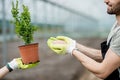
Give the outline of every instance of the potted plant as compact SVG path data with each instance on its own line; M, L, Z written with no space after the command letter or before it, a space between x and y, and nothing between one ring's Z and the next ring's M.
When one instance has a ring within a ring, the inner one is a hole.
M33 35L34 33L37 29L37 27L33 26L31 23L31 19L29 10L27 6L23 5L22 6L23 10L20 14L19 12L18 5L18 0L16 2L16 6L13 1L12 3L12 7L11 12L14 19L13 22L15 26L15 32L18 37L22 40L23 40L24 44L25 45L19 46L20 53L23 63L27 64L32 63L39 61L38 50L38 43L32 43L33 41Z

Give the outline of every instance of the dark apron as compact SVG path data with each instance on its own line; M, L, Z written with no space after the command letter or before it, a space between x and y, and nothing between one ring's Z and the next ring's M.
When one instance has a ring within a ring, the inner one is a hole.
M101 51L103 59L105 58L105 55L108 49L109 49L110 43L112 38L111 38L107 46L107 41L102 42L101 45ZM115 71L114 71L105 79L103 80L120 80L119 76L119 72L117 68Z

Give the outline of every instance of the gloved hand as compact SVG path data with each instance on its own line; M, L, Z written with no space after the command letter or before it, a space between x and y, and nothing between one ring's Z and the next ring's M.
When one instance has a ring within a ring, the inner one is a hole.
M51 50L52 49L55 53L60 54L66 54L66 45L67 47L66 43L62 42L61 42L58 40L56 39L58 38L50 37L47 42L47 43ZM56 41L56 42L55 43L55 41Z
M13 59L11 62L7 63L7 67L9 70L10 71L14 70L15 69L28 69L36 66L40 63L38 62L31 64L23 64L22 59L20 58L15 58L17 59Z
M48 40L48 46L54 51L59 54L66 54L67 53L72 54L73 49L77 48L76 47L76 41L71 39L72 38L69 38L65 36L56 36L58 37L54 38L53 37L49 39ZM53 44L53 41L58 41L56 40L60 40L65 42L65 44L62 44L58 42L59 43Z
M67 44L67 45L66 49L67 53L72 54L73 49L77 48L76 47L76 41L68 37L64 36L57 36L57 38L56 36L57 40L62 40L66 42Z

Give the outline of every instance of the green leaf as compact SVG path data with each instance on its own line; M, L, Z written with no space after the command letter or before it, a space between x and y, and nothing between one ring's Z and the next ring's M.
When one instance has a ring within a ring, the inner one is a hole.
M29 8L23 4L22 6L23 10L24 11L19 14L18 4L18 0L16 1L16 5L15 6L13 0L12 3L12 7L11 12L14 19L13 21L15 26L15 31L18 37L22 39L23 40L25 44L30 44L33 40L33 35L34 33L37 29L37 27L32 25L31 23L31 19L30 15Z

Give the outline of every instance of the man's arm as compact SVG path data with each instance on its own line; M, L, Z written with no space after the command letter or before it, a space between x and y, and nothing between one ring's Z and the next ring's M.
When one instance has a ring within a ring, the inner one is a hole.
M48 45L54 52L58 53L59 50L59 54L62 54L62 52L65 52L65 54L70 54L74 56L79 60L82 65L83 63L83 66L93 73L98 77L102 79L104 79L109 75L116 69L119 67L120 67L120 56L115 53L115 51L113 52L110 47L110 50L109 48L105 56L105 58L102 62L98 62L95 60L101 59L102 61L102 56L100 50L98 50L86 47L82 45L77 43L77 45L78 46L74 46L72 45L76 45L76 43L74 43L75 41L67 37L63 36L61 36L57 37L57 38L53 40L53 38L51 41L51 37L49 40L48 38ZM57 40L61 40L66 42L63 44L62 44L58 42L57 41ZM52 43L54 42L55 40L57 44ZM79 48L79 50L77 49L75 48Z
M9 71L7 67L5 66L1 68L0 71L0 79L6 75L8 72L9 74Z
M79 51L75 50L74 49L72 54L82 63L80 64L84 64L82 65L87 68L87 69L93 73L98 77L102 79L106 78L107 76L120 66L120 56L119 56L116 54L110 49L109 49L107 53L105 58L101 63L97 62L84 54Z
M101 50L99 50L87 47L78 43L77 43L76 47L80 50L80 52L84 53L84 54L93 59L100 62L103 60L101 52Z
M105 58L102 62L97 62L96 60L100 58L101 60L102 56L100 50L98 50L86 47L82 45L77 43L77 47L72 45L76 45L76 43L74 43L75 41L67 37L63 36L60 36L58 37L53 40L53 38L51 41L51 37L49 40L48 38L48 46L55 52L61 54L63 54L63 52L66 54L70 54L76 57L80 62L85 67L90 71L96 75L98 77L103 79L107 77L109 75L116 69L120 66L120 56L115 53L115 50L114 53L111 49L111 47L107 52ZM62 44L59 42L56 41L59 40L66 42L63 44ZM53 43L55 40L56 44ZM77 49L75 48L79 48L79 50Z
M76 41L68 37L64 36L59 36L55 37L50 37L47 42L49 47L55 52L58 54L63 54L70 53L72 56L72 50L76 48L80 50L82 53L95 60L101 62L103 60L102 55L100 50L89 48L80 44L76 43Z

